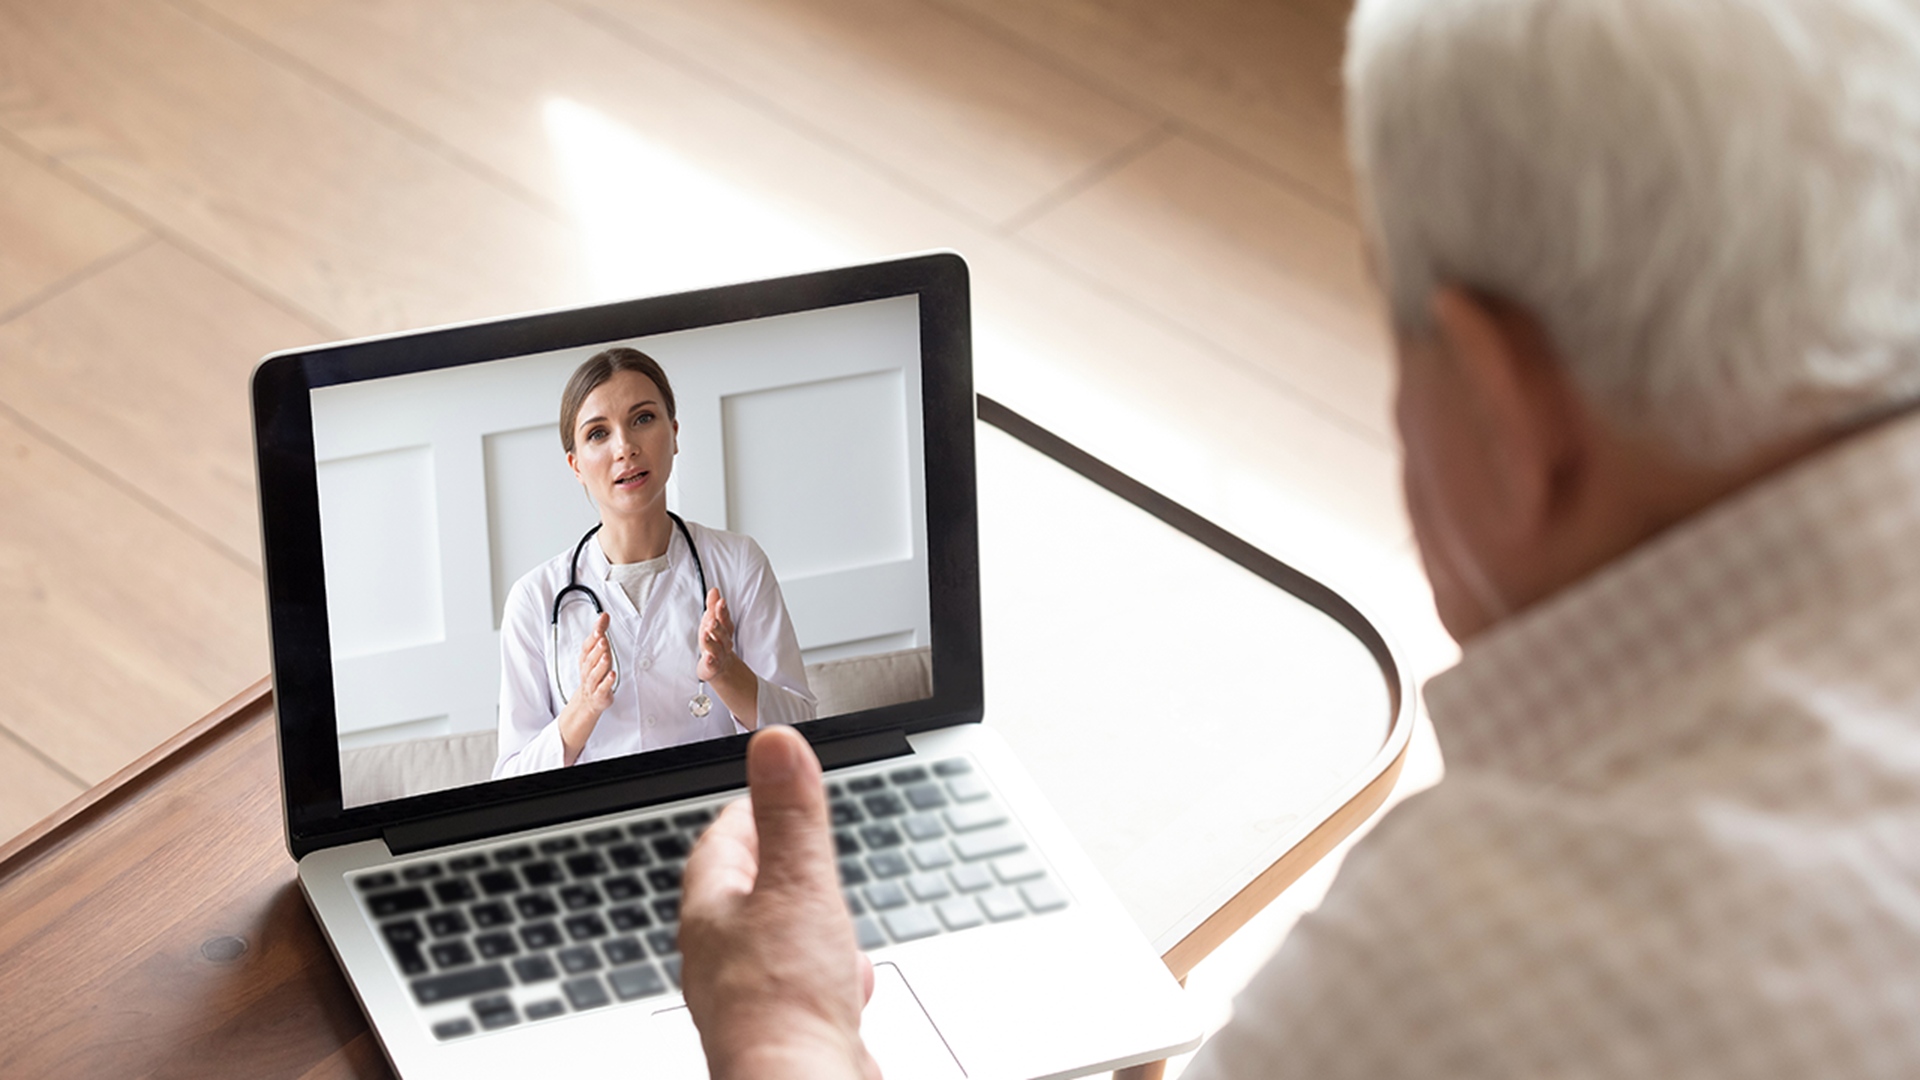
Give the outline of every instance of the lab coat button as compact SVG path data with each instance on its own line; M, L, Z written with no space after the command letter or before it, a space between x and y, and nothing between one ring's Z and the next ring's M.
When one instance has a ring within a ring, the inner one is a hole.
M653 728L655 725L655 719L652 715L645 718L645 723L648 728Z
M642 670L649 670L652 665L652 661L651 657L641 658L639 666Z

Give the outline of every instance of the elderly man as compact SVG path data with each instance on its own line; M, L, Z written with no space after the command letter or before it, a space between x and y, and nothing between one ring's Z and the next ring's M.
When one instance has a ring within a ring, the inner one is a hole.
M1464 645L1461 664L1426 687L1449 777L1396 810L1350 855L1333 890L1238 1001L1234 1020L1197 1058L1189 1076L1920 1075L1920 416L1920 63L1920 6L1909 0L1360 0L1346 60L1350 146L1396 332L1406 499L1443 622ZM730 809L688 866L684 931L688 996L717 1077L874 1074L856 1034L863 971L837 898L815 764L792 732L767 732L751 748L752 809Z

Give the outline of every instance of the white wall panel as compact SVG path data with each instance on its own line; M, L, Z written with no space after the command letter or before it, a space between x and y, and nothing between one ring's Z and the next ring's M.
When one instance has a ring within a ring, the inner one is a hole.
M444 636L439 533L436 510L434 458L430 446L412 446L321 463L317 469L331 647L336 657L346 658L438 641Z
M484 449L494 628L498 629L506 597L513 584L525 573L563 551L569 551L598 520L596 511L564 459L554 422L483 436Z
M728 529L753 535L764 548L782 552L782 571L799 578L914 558L903 373L897 369L729 395L722 400Z

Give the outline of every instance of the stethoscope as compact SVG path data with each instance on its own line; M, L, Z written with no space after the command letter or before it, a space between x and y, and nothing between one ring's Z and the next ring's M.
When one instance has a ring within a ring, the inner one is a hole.
M563 706L568 703L561 678L558 619L562 603L569 594L577 592L585 596L598 616L606 612L601 600L591 588L579 582L577 576L578 561L586 545L601 530L601 524L596 524L585 533L576 546L569 563L569 582L555 596L551 610L549 653L554 683ZM708 588L701 560L688 528L679 515L669 511L668 515L686 541L699 582L699 593L703 616ZM710 713L712 701L702 680L696 693L688 702L689 713L697 718L703 718ZM616 651L609 646L608 654L617 690L621 674Z

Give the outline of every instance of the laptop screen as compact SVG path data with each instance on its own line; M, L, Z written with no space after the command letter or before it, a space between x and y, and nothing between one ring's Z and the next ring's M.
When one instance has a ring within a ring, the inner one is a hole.
M978 713L977 589L966 571L963 595L935 585L971 556L971 441L954 442L954 424L972 422L966 375L964 268L954 256L931 257L276 355L256 375L263 515L289 815L324 826L384 822L688 767L739 754L747 731L760 721L801 723L815 737L887 725L911 728ZM961 445L969 455L958 490L951 459ZM563 407L570 410L571 452L562 437ZM961 667L941 661L955 642Z

